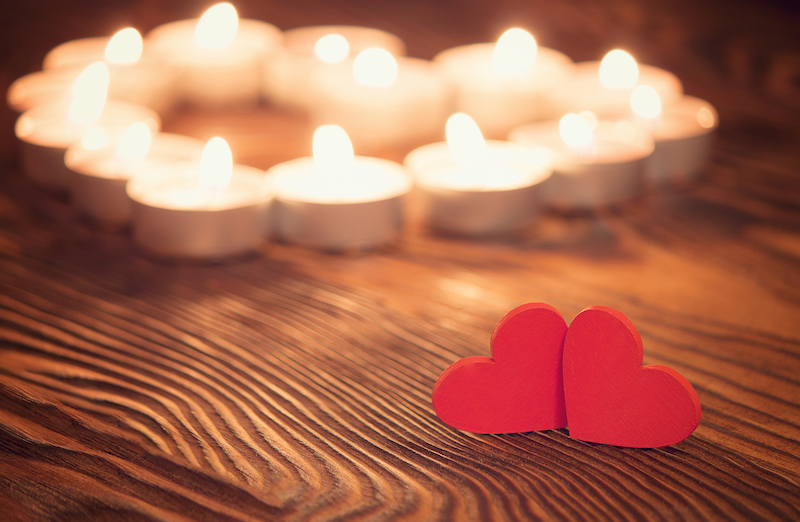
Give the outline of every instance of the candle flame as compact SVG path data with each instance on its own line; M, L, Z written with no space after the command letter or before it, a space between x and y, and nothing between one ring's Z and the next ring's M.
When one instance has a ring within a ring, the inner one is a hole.
M100 127L90 127L84 134L81 141L83 148L90 150L99 150L106 146L108 142L108 136L105 130Z
M606 54L601 62L599 70L599 77L602 84L608 88L627 89L633 88L637 84L639 74L637 62L630 54L625 51L618 49L614 49Z
M576 149L587 149L594 141L594 136L592 128L589 122L578 114L568 113L562 117L559 123L559 130L562 140L569 146Z
M342 62L348 55L350 51L350 47L346 38L339 34L329 34L322 37L316 42L314 50L317 57L324 62L333 64Z
M346 132L340 127L336 125L323 125L316 129L313 137L312 148L315 167L318 174L328 179L343 178L353 173L355 168L355 159L352 144Z
M230 46L235 38L238 27L238 15L234 6L228 2L222 2L214 5L205 11L199 20L195 29L194 36L194 43L200 47L207 49L221 49Z
M213 137L208 141L203 150L200 161L199 170L199 182L200 186L206 189L219 191L227 188L232 178L233 164L232 154L228 144L222 137Z
M77 78L73 83L71 88L72 100L69 106L68 115L71 122L81 125L92 125L99 117L103 110L105 104L110 77L107 65L102 62L95 62L87 67Z
M639 85L632 91L630 101L633 112L639 117L649 119L656 119L661 113L662 109L662 105L660 97L654 88L648 85Z
M712 111L707 107L703 107L698 110L697 117L698 123L704 128L711 128L715 125L716 121L716 117Z
M151 144L152 137L148 126L142 122L136 122L126 129L121 138L117 146L116 153L117 157L124 160L135 160L142 159L148 154Z
M510 28L497 40L492 59L492 68L495 73L506 76L518 76L526 73L533 67L537 54L537 45L533 36L522 28Z
M398 70L397 63L393 55L384 49L376 48L371 48L363 51L356 56L353 66L353 73L357 82L362 85L380 87L387 87L393 84L397 78Z
M489 149L476 122L469 116L463 113L456 113L449 118L446 124L446 138L449 150L457 163L464 167L473 167L486 163L489 158Z
M131 64L137 62L141 56L143 49L143 41L140 33L135 28L129 27L119 31L112 36L106 46L105 53L105 60L110 63L117 64Z

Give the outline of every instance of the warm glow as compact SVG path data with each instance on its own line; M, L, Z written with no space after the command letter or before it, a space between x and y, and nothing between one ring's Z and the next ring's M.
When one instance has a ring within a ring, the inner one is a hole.
M230 46L236 35L238 27L238 15L234 6L227 2L223 2L210 7L200 18L195 29L194 36L194 41L198 46L208 49L221 49Z
M629 89L634 87L638 80L639 71L636 61L630 54L625 51L619 49L615 49L606 54L601 62L599 70L599 77L602 84L608 88Z
M354 61L353 68L353 73L357 82L362 85L380 87L387 87L393 84L397 78L398 70L397 62L391 53L383 49L377 48L371 48L365 50L358 54Z
M704 128L711 128L716 124L716 119L714 115L710 109L706 107L702 107L697 114L697 119L699 124Z
M661 100L657 92L650 85L639 85L632 91L630 101L633 112L639 117L649 119L655 119L661 114L662 106Z
M506 76L513 76L525 74L532 68L536 58L537 46L535 39L529 32L519 28L513 28L506 31L498 40L492 58L492 68L495 73Z
M579 116L585 120L593 131L597 129L599 122L598 118L593 112L588 110L584 110L579 113L578 112Z
M68 111L70 122L81 125L91 125L99 118L105 104L110 76L107 65L102 62L95 62L86 68L73 83L71 90L72 98Z
M233 163L232 154L228 144L222 137L214 137L209 140L203 150L201 157L199 168L199 184L204 188L214 190L225 190L229 184L232 177Z
M140 59L143 49L143 41L140 33L134 28L129 27L116 32L110 39L105 50L105 60L110 63L117 64L132 64Z
M578 149L584 149L588 147L593 143L594 139L593 131L588 121L577 114L570 113L563 116L559 123L559 131L563 141L570 147Z
M314 50L317 57L324 62L332 64L342 62L348 56L350 49L349 43L344 36L337 34L329 34L322 37L316 42Z
M99 150L106 146L108 142L108 136L104 129L100 127L90 127L83 135L81 143L83 147L88 150Z
M446 138L449 150L457 163L464 167L470 167L485 164L489 158L489 149L476 122L469 116L463 113L456 113L449 117L446 126Z
M117 157L124 160L135 160L144 158L148 153L150 148L152 137L149 129L145 123L141 122L137 122L130 126L123 134L117 146L116 153Z
M633 123L627 120L620 120L615 123L614 128L614 134L617 139L621 141L634 141L638 135L637 130Z
M353 173L355 168L355 162L352 144L346 132L340 127L336 125L324 125L316 129L313 138L312 147L314 163L317 173L327 179L340 179Z

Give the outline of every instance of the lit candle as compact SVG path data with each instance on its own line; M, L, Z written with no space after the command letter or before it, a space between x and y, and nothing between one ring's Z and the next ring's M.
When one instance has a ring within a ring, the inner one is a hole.
M163 164L138 172L127 184L127 194L133 202L133 237L137 244L150 253L163 257L217 259L241 254L254 250L264 242L269 234L270 209L272 201L272 193L263 171L252 167L233 164L231 152L226 141L219 137L210 139L204 148L199 164L187 162Z
M180 71L178 86L179 95L188 102L203 106L250 106L258 102L264 61L273 56L280 48L282 33L274 26L257 20L239 19L236 10L230 3L224 2L211 7L198 19L183 20L169 23L156 28L148 34L148 39L155 55L168 65Z
M19 112L64 98L68 92L72 83L86 66L97 61L104 61L109 68L110 76L108 91L109 99L121 100L148 106L159 112L168 110L172 102L172 94L175 75L173 70L143 55L143 41L137 29L127 27L109 37L88 38L67 42L56 47L45 57L44 70L24 76L12 84L6 96L10 107Z
M446 76L456 87L457 109L471 115L486 135L493 138L503 139L512 128L523 123L556 117L552 109L553 92L563 86L572 74L573 62L565 55L557 51L537 45L532 35L521 28L512 28L505 32L496 43L482 43L456 47L439 53L433 60L443 65Z
M317 70L311 81L316 103L312 109L312 120L316 125L335 124L343 127L359 150L374 152L386 147L398 147L423 143L439 135L452 105L452 90L442 79L440 70L428 61L409 58L396 58L384 49L370 48L359 53L353 61L351 68Z
M345 131L338 126L329 125L318 128L314 135L312 157L305 157L279 164L266 172L272 181L276 195L275 222L278 236L285 241L310 247L336 251L366 249L392 241L400 234L403 224L403 199L411 188L410 174L403 166L387 160L354 155L352 145Z
M476 123L466 114L460 113L452 116L447 120L446 133L447 141L425 145L411 152L405 159L406 166L414 173L421 198L425 221L435 230L464 235L482 235L519 229L536 216L542 205L542 188L552 171L549 155L542 150L504 141L485 141Z
M683 91L681 82L675 75L665 70L651 66L638 64L630 54L620 49L615 49L606 54L602 61L585 62L575 64L575 72L570 81L555 92L554 104L561 114L569 112L591 111L602 119L628 118L630 94L637 85L646 84L654 88L665 103L669 103L679 98Z
M17 120L15 131L22 144L21 152L23 167L27 175L41 186L48 189L59 190L68 188L69 172L64 164L64 153L69 146L81 139L86 130L96 126L108 132L126 128L137 121L146 122L153 132L160 128L160 117L153 111L143 106L119 101L106 101L106 97L109 74L107 67L103 62L96 62L85 69L72 84L69 103L59 102L37 106L23 113Z
M663 107L658 93L649 85L640 85L633 90L630 100L633 119L640 127L652 133L655 143L655 150L648 163L647 175L648 181L655 185L670 183L682 184L693 180L703 171L709 159L713 135L718 125L718 119L715 109L706 101L690 96L684 96Z
M649 134L639 129L628 120L610 121L598 121L591 112L580 114L569 113L557 120L527 124L512 130L509 140L522 144L547 146L553 151L554 171L545 188L545 199L552 206L564 209L588 209L618 204L635 197L641 192L646 161L654 149L654 143Z
M375 47L384 49L396 56L405 55L405 46L399 38L389 33L372 28L349 26L315 26L292 29L284 33L284 47L274 60L267 61L263 85L265 97L279 105L306 110L313 105L313 96L311 92L310 80L315 70L321 68L352 67L353 58L365 49Z
M204 145L202 141L187 136L165 133L151 134L150 128L142 122L132 124L121 136L109 136L99 128L85 134L81 141L71 146L66 152L64 161L68 169L73 173L70 188L71 203L81 214L106 225L115 226L126 226L132 218L132 203L126 192L126 184L136 173L151 169L158 165L199 160Z

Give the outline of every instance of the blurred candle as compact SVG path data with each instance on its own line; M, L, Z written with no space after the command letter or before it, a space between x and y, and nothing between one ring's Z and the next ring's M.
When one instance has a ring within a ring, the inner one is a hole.
M165 133L152 134L150 129L144 122L136 122L120 135L109 136L104 131L99 135L95 132L85 134L81 141L72 145L65 154L65 164L72 174L69 186L71 203L81 214L107 226L121 227L128 224L132 218L133 206L126 192L126 185L129 179L138 173L163 164L198 161L204 145L202 141L187 136Z
M555 117L551 108L554 91L558 89L570 78L573 67L572 62L566 55L551 49L539 46L531 34L521 28L512 28L505 32L496 43L483 43L456 47L439 53L433 60L442 65L447 78L456 88L457 110L470 114L486 135L493 138L504 138L512 127L528 122Z
M512 130L508 139L517 143L550 147L553 153L554 171L545 188L545 199L552 206L563 209L590 209L618 204L635 197L641 193L647 158L653 153L654 147L653 141L649 134L639 129L628 120L610 121L598 120L591 112L579 114L570 113L557 120L527 124Z
M313 26L294 29L284 32L284 46L274 59L267 60L263 82L263 91L266 98L279 105L308 111L313 106L314 98L311 86L311 79L318 70L341 68L347 70L352 67L353 59L362 51L369 48L380 48L388 51L395 56L405 55L405 46L399 38L389 33L371 28L351 26Z
M483 235L519 229L536 216L542 206L542 186L552 171L549 155L540 150L504 141L485 141L476 123L466 114L460 113L449 117L446 127L447 141L425 145L411 152L405 159L405 165L414 173L422 201L424 221L435 230L464 235Z
M27 175L42 187L54 190L62 190L68 187L69 173L64 164L64 153L69 146L81 139L88 128L97 127L105 132L126 128L133 123L139 121L145 122L155 132L160 126L160 118L155 112L143 106L119 101L106 101L109 74L107 66L102 62L96 62L85 69L74 81L70 88L69 102L59 101L35 107L23 113L17 120L15 131L22 144L22 164Z
M450 110L452 99L452 90L445 84L437 67L425 60L406 58L396 58L384 49L370 48L358 53L350 68L318 70L312 79L313 90L316 102L312 109L312 120L316 125L335 124L343 127L359 150L375 152L385 147L400 147L427 141L439 135Z
M242 254L258 248L269 236L270 214L272 194L263 171L252 167L234 164L230 149L224 139L215 136L205 145L199 164L189 162L160 164L141 171L127 183L127 194L133 202L133 237L138 245L152 254L163 257L206 259L218 259Z
M684 96L664 107L657 92L648 85L640 85L633 90L630 100L633 120L641 128L651 133L655 141L655 150L648 162L647 177L649 182L654 185L671 184L684 184L693 180L702 173L709 160L713 136L718 124L718 119L715 109L706 101L690 96Z
M278 238L300 245L334 251L367 249L390 242L400 234L404 222L403 199L411 188L411 179L407 170L399 164L387 160L354 155L352 145L345 131L340 126L328 125L316 129L313 142L313 156L297 159L277 165L268 171L276 192L276 226Z
M638 85L645 84L651 86L659 95L662 101L666 104L678 99L682 95L683 89L680 81L673 73L651 66L638 64L630 54L620 49L615 49L606 54L602 61L575 63L575 72L570 81L555 92L554 105L561 114L569 112L591 111L601 119L616 119L628 117L630 96L634 88Z
M185 101L202 106L233 106L246 107L254 105L259 100L261 79L265 61L273 57L280 47L282 34L276 27L261 21L238 18L236 10L232 4L225 2L210 7L200 18L173 22L157 27L147 35L155 56L180 72L177 88L179 94Z
M38 105L60 100L79 73L92 62L103 61L108 66L110 75L108 98L145 105L163 113L169 110L172 104L172 93L176 75L173 70L155 61L146 52L141 35L135 28L127 27L117 32L111 37L99 37L76 40L59 45L48 53L44 62L44 70L24 76L12 84L7 97L10 106L20 112Z

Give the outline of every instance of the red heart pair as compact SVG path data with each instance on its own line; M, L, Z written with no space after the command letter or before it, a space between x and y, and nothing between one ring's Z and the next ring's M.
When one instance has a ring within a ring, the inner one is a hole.
M470 357L457 361L442 373L433 388L433 407L442 421L455 428L476 433L509 433L555 429L569 425L570 437L580 440L629 447L660 447L676 443L688 437L699 424L701 409L699 400L690 383L673 369L658 365L642 366L643 352L641 338L633 325L623 314L607 307L590 307L579 314L568 328L564 320L553 307L542 303L530 303L512 310L495 327L491 340L492 357Z

